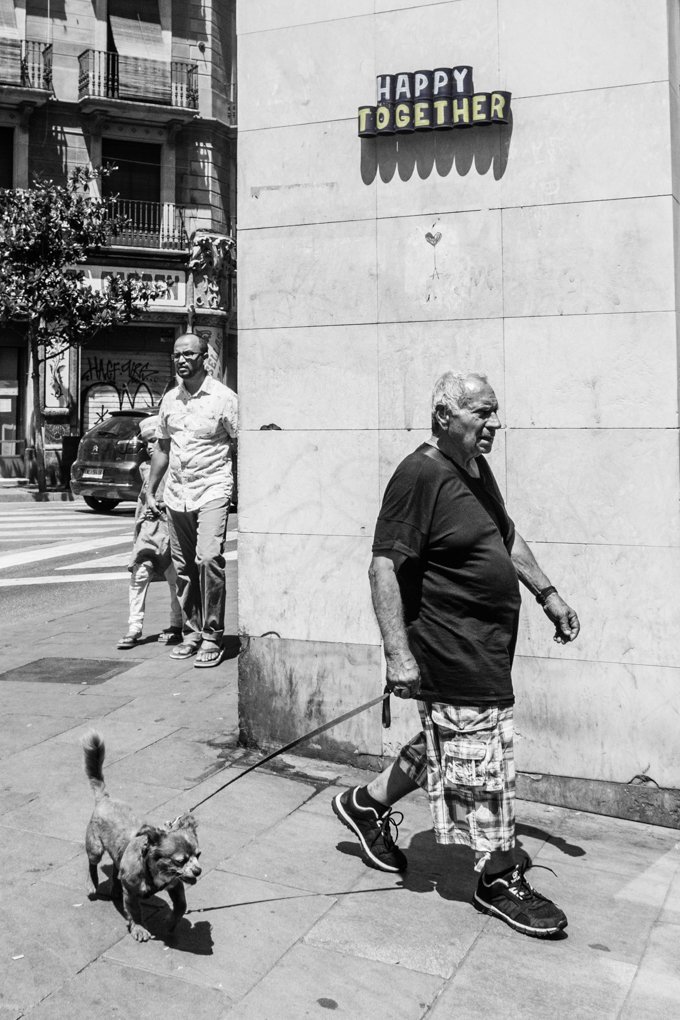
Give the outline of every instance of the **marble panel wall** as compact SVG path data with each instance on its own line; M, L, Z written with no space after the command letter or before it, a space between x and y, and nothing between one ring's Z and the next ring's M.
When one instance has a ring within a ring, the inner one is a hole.
M680 742L666 713L680 666L680 459L678 455L677 289L680 234L677 119L679 30L664 0L580 0L548 5L542 0L326 0L256 0L239 6L239 373L243 431L240 452L240 626L251 639L241 707L244 731L262 745L275 744L287 691L286 727L328 717L380 691L383 663L366 580L373 526L387 480L399 460L428 435L431 382L447 366L485 370L499 395L503 425L491 462L518 528L583 620L583 633L575 645L558 647L535 600L525 597L515 677L518 696L518 765L523 770L625 782L644 769L661 785L680 786ZM374 98L375 74L471 63L477 89L505 88L513 92L513 121L505 127L359 140L355 107ZM373 718L352 731L364 763L392 754L417 723L412 707L399 705L389 734ZM323 658L352 663L342 690L314 679ZM326 737L321 753L347 757L347 734ZM253 687L253 675L279 706L270 719ZM260 432L271 421L284 430Z

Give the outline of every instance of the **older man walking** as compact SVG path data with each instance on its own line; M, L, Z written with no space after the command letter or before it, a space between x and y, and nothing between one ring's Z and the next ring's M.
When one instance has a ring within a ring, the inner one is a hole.
M207 374L208 342L194 333L186 333L175 340L173 355L175 370L180 379L179 386L164 395L159 412L158 443L152 458L148 488L148 505L152 512L157 509L155 492L169 465L164 496L167 511L173 561L177 572L177 592L183 615L183 641L171 652L171 657L184 659L196 655L195 667L218 666L224 654L222 646L225 602L225 571L224 544L233 482L231 455L237 436L237 397L233 391Z
M530 886L525 876L528 859L515 848L512 664L520 606L518 579L533 593L554 628L557 643L573 642L580 630L577 615L561 598L514 527L484 455L490 452L500 423L496 395L483 374L446 372L436 383L432 399L432 436L398 466L386 490L375 533L370 578L373 603L384 642L388 688L401 698L417 698L423 730L403 747L394 763L370 783L335 796L332 807L339 819L358 837L366 864L391 873L406 870L407 860L393 838L392 804L421 785L428 792L437 842L472 847L479 877L472 904L527 936L556 936L568 924L564 911Z

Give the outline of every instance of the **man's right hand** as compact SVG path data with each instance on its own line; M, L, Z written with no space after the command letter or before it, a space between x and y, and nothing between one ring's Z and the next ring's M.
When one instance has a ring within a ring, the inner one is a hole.
M155 496L147 492L146 498L147 512L151 517L157 517L161 515L162 509Z
M420 671L414 658L410 654L393 660L387 657L386 684L390 692L401 699L417 698L420 691Z

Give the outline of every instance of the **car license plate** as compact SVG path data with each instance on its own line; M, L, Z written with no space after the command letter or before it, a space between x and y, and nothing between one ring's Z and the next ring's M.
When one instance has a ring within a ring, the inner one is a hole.
M103 469L86 469L83 473L83 478L95 479L100 480L103 478Z

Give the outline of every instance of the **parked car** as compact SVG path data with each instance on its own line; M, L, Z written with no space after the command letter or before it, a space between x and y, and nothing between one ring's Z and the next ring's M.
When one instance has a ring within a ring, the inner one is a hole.
M74 495L81 495L90 508L101 513L109 513L122 501L137 501L142 486L139 465L146 457L145 449L140 437L139 424L144 418L157 413L156 408L136 408L111 412L109 416L86 433L80 441L76 460L71 469L71 490Z

